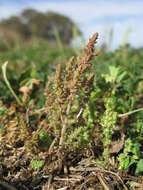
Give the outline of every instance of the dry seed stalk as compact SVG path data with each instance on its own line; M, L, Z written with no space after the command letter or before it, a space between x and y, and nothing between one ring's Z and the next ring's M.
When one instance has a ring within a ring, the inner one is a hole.
M81 58L79 55L77 58L76 63L74 57L71 58L66 66L65 73L64 75L62 72L62 66L60 65L57 67L56 74L54 78L53 83L49 82L48 83L46 90L47 98L47 108L49 123L51 129L55 129L54 134L55 132L55 137L59 138L59 143L60 147L63 146L64 142L65 134L70 124L68 123L70 118L75 119L73 118L77 118L78 113L80 112L81 108L80 106L78 109L76 115L72 114L71 111L75 101L81 90L81 89L85 89L86 93L86 98L88 101L88 97L90 93L94 75L86 75L86 71L87 71L93 66L90 62L93 57L94 56L98 55L98 51L94 52L94 44L95 44L98 37L98 33L95 33L89 41L88 45L84 48ZM78 123L77 126L80 124L80 119L78 116L78 120L76 119ZM87 102L84 102L82 109L84 109L85 103Z

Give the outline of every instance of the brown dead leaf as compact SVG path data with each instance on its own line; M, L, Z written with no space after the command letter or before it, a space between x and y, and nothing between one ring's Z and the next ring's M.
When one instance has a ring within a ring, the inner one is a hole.
M23 100L25 103L28 99L30 94L30 90L27 86L23 86L20 88L20 92L24 93L23 94Z
M8 115L11 116L16 113L16 105L13 103L11 103L10 108L8 110Z
M35 79L33 77L32 81L32 85L37 86L39 86L40 85L42 81L41 80Z
M10 144L15 147L16 147L16 145L20 140L20 131L18 127L18 124L16 120L14 120L10 121L5 127L6 127L6 137L9 143Z
M131 181L130 184L131 187L137 190L142 190L143 188L143 184L137 182Z
M125 139L125 136L122 132L121 135L120 139L118 139L112 142L110 149L110 153L112 154L117 153L123 148Z

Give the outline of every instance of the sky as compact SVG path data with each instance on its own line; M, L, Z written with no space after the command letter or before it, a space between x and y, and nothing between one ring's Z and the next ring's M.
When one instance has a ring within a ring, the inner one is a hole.
M102 43L104 41L108 41L109 33L112 28L113 34L113 39L111 44L111 48L117 48L121 44L122 44L125 38L129 40L127 41L134 47L142 47L143 45L143 0L0 0L0 19L8 17L12 15L18 15L23 9L28 8L34 8L43 12L50 11L54 11L68 16L78 25L84 36L86 40L95 32L99 32L99 43Z

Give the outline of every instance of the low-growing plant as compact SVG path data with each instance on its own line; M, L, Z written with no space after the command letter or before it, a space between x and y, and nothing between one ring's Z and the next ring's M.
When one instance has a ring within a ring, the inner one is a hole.
M115 130L117 122L117 112L115 110L116 103L115 102L115 98L114 96L110 96L112 97L105 98L105 111L101 119L101 123L104 129L103 130L103 139L104 151L103 155L106 160L109 160L106 158L109 158L109 149L112 142L112 136Z
M41 160L32 159L31 161L31 165L32 169L37 170L38 170L43 166L44 162L45 161Z
M61 148L62 147L68 145L80 148L87 143L89 143L90 129L86 123L86 119L81 116L89 99L91 91L93 86L93 82L94 74L88 72L92 67L91 58L99 53L94 51L94 44L96 41L99 34L95 33L84 50L82 56L78 56L77 61L73 56L69 61L66 66L65 70L62 70L62 66L58 65L54 79L49 81L46 88L47 99L46 104L48 116L47 115L50 128L52 128L54 137Z
M120 169L127 169L131 166L134 165L136 166L135 173L137 175L141 174L143 172L142 163L143 155L141 150L142 146L143 131L143 127L142 112L140 112L137 116L135 121L127 131L127 134L128 138L126 139L124 148L123 153L120 154L118 158L120 163Z

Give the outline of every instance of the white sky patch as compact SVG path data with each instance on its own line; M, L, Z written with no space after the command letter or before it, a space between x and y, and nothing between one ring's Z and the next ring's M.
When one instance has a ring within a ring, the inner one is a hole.
M73 21L78 24L82 31L86 39L90 36L96 31L100 32L100 37L99 41L106 41L106 34L112 27L114 32L114 37L112 47L114 48L118 46L121 42L125 33L130 26L132 28L132 32L129 37L129 41L133 46L137 47L143 45L143 38L141 38L143 31L143 1L141 0L131 1L133 0L115 0L103 0L99 1L95 0L88 0L84 1L80 0L74 1L70 0L64 1L57 0L52 2L47 0L35 1L31 0L24 4L20 2L16 4L14 3L10 5L3 4L0 8L0 19L5 18L9 16L15 14L13 15L19 14L22 9L27 8L34 8L43 12L48 11L53 11L64 14L72 18ZM117 21L116 21L115 17L118 17ZM110 17L110 19L107 18ZM122 19L119 18L122 17ZM105 22L104 20L105 17Z
M139 47L143 46L143 40L141 37L143 33L143 27L141 27L141 21L137 21L133 19L128 19L126 20L121 22L117 22L110 24L107 23L103 25L104 24L99 24L99 23L95 25L86 25L82 27L82 30L86 32L84 34L87 38L87 39L96 31L100 32L99 33L99 44L102 44L102 42L107 42L109 37L110 30L112 29L113 31L113 40L110 45L111 49L115 49L117 46L121 45L128 30L130 30L127 41L128 42L135 47Z
M16 15L20 14L20 13L22 9L23 8L15 5L15 6L0 5L0 20L4 18L6 18L12 15Z
M123 16L132 15L143 15L143 1L129 1L124 3L120 3L120 1L115 1L113 2L104 0L104 1L101 0L100 2L95 0L94 2L89 0L89 1L79 1L80 2L73 1L61 2L59 1L58 3L54 2L34 3L29 3L29 6L32 6L36 8L37 9L44 11L49 10L53 10L57 11L61 13L65 13L66 15L70 16L75 19L81 20L85 19L85 21L90 20L92 16L93 17L98 18L96 17L111 16L116 16L125 15Z

